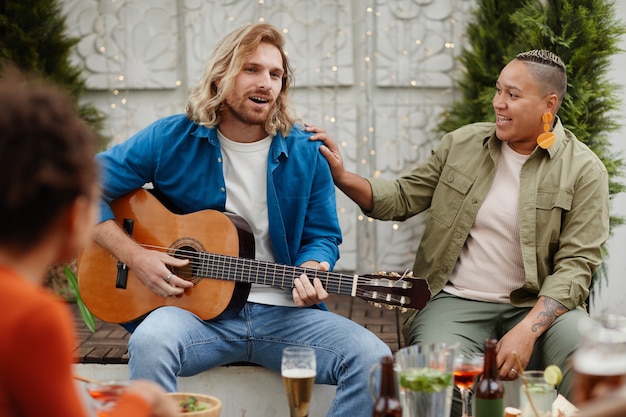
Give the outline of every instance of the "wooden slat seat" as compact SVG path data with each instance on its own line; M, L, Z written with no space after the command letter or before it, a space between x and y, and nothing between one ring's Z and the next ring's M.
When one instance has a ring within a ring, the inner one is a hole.
M92 333L84 324L76 306L71 304L74 314L77 331L78 345L75 352L76 363L128 364L128 354L127 347L130 334L118 324L108 323L96 319L96 332ZM329 310L347 317L364 326L377 335L390 346L394 352L403 346L399 328L401 324L397 310L391 310L376 307L358 298L332 294L326 302Z

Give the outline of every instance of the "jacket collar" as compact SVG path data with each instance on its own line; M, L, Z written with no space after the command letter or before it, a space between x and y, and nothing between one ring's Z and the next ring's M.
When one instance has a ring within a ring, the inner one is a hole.
M288 153L287 141L279 131L273 138L270 150L271 160L277 163L283 153L287 159ZM208 140L209 143L214 146L219 146L219 140L217 134L217 127L209 127L195 123L196 127L191 134L195 137Z

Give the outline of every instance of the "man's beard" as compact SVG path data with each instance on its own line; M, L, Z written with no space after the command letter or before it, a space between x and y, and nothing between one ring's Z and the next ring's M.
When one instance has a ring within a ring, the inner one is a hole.
M257 126L259 125L264 126L268 119L275 105L275 103L265 109L248 109L241 100L237 100L231 105L228 99L224 103L224 110L228 112L237 120L245 124Z

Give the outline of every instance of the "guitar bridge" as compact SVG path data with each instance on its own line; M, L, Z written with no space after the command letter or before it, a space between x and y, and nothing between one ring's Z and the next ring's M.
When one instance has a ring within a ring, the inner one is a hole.
M118 260L117 265L116 288L126 289L127 285L128 273L128 269L127 265ZM123 228L126 233L131 237L133 233L134 224L134 220L126 218L123 221Z

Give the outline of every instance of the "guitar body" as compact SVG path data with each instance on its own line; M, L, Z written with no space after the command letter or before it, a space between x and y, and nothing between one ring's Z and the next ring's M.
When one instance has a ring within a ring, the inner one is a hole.
M161 306L175 306L191 311L204 320L214 319L230 307L241 306L247 297L249 285L217 279L197 279L192 268L173 271L177 276L196 282L194 287L187 289L183 295L176 297L161 297L144 286L131 269L127 269L126 288L117 288L118 260L91 239L80 255L78 261L78 280L81 297L88 308L95 316L107 322L124 323L141 317ZM152 247L178 257L185 257L191 253L209 252L233 256L253 257L254 241L248 227L242 219L213 210L205 210L183 215L174 214L166 208L148 191L137 190L114 201L111 205L117 221L121 226L125 218L134 220L132 238L147 248ZM242 293L238 299L233 298L234 293ZM245 289L236 291L236 287L244 285Z

